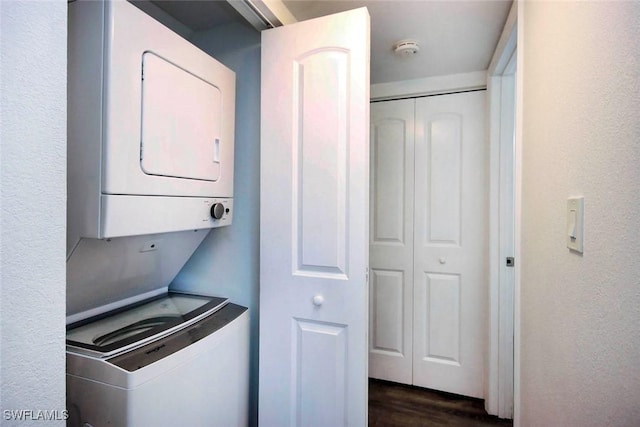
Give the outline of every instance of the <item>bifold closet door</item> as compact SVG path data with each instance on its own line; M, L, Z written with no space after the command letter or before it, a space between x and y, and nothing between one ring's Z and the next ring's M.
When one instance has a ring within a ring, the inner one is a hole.
M413 228L414 170L414 99L371 103L371 134L370 260L369 377L412 384L412 365L413 339L412 334L413 296Z
M485 342L487 209L486 200L485 91L375 103L371 104L371 160L370 253L370 312L369 377L426 387L469 396L482 397Z
M483 373L485 344L486 268L486 235L487 225L486 200L485 91L416 98L414 258L413 384L424 387L475 397L483 397Z

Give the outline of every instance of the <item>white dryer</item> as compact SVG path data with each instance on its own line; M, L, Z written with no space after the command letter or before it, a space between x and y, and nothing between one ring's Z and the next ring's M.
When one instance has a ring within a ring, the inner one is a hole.
M68 71L68 218L69 230L68 253L80 238L107 238L209 228L230 224L232 216L234 157L235 73L126 1L78 1L69 3Z
M168 427L183 426L239 427L248 425L249 359L249 326L247 309L220 298L171 293L162 297L149 300L101 317L70 326L67 333L67 409L69 413L68 426Z

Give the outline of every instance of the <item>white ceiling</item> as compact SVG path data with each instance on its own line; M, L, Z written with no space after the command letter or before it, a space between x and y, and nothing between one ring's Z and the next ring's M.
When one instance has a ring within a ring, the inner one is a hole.
M300 21L365 6L368 8L371 18L371 84L486 70L490 61L513 0L445 0L441 1L421 0L283 0L288 9ZM203 30L242 18L224 1L155 0L155 3L178 20L194 30ZM418 42L420 49L418 55L402 58L393 54L394 43L403 39L412 39Z
M475 1L382 0L372 1L350 0L335 1L327 0L283 0L297 20L304 20L367 5L371 19L371 83L379 83L486 70L493 54L511 5L511 0ZM417 55L401 58L393 53L394 43L404 39L415 39L421 48Z

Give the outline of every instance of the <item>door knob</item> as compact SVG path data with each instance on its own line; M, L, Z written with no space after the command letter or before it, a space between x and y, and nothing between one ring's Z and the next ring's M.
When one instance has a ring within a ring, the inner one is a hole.
M324 301L324 297L321 295L315 295L312 300L314 305L316 306L320 306L322 305Z
M440 257L439 259L439 263L442 264L446 264L446 258L444 257Z

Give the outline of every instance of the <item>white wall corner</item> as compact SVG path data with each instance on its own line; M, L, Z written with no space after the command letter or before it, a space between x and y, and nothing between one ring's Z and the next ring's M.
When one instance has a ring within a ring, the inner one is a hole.
M503 264L506 256L514 256L518 259L513 241L516 237L512 228L518 227L507 218L513 213L514 196L503 176L505 169L519 167L507 161L510 153L514 150L512 139L514 123L518 123L520 119L516 117L515 106L509 105L515 91L513 75L516 67L515 55L517 44L518 4L514 1L487 71L487 78L489 119L488 123L489 145L489 200L490 217L489 224L489 283L488 342L486 371L487 379L485 386L485 408L489 414L496 415L503 418L513 417L513 355L512 351L513 327L513 298L511 291L514 279Z
M516 77L516 116L515 139L515 161L516 165L522 165L523 131L523 121L524 117L523 109L524 73L524 29L525 5L523 0L518 0L517 18L518 26L516 30L517 45L522 47L516 51L516 66L518 70ZM513 367L514 371L513 392L513 426L517 427L521 426L521 397L520 393L521 385L520 381L521 365L520 349L521 343L521 278L522 270L520 261L515 269L514 292L514 338L513 348L514 354ZM514 251L516 259L522 260L521 236L522 232L522 167L515 169L514 195L515 217L514 230L515 246Z
M501 74L506 66L511 57L511 54L505 54L505 52L513 52L517 44L517 24L518 4L517 0L513 3L499 39L491 61L488 68L488 74L489 76Z
M2 142L2 165L0 169L1 241L2 296L0 306L2 362L0 372L3 410L50 410L60 416L65 408L65 331L64 324L65 302L66 173L67 11L67 2L0 1L0 39L2 43L0 66L2 73L0 96L0 138ZM2 425L34 425L38 423L3 412ZM34 207L45 205L47 214L34 214Z

